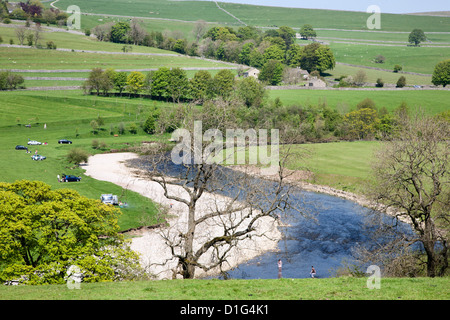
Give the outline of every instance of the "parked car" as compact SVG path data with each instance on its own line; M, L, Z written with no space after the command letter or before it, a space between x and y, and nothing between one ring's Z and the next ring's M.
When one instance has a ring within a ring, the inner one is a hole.
M107 204L116 205L120 204L119 203L117 195L109 194L102 194L101 197L101 202Z
M29 142L28 140L28 145L40 145L43 143L34 140L30 140Z
M18 145L14 148L17 150L27 150L29 149L25 146L21 145Z
M31 157L31 159L36 161L45 160L46 158L45 156L41 156L41 155L36 154Z
M57 142L60 144L72 144L72 141L70 141L66 139L62 139Z
M72 175L63 175L62 177L62 181L65 182L76 182L81 181L81 177L79 177Z

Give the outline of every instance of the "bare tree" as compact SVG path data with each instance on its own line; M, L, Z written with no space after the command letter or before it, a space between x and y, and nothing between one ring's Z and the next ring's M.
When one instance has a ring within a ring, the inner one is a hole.
M199 42L202 37L203 37L207 30L207 28L208 26L206 21L202 20L197 20L199 21L196 21L193 31L192 31L195 37L197 42Z
M19 41L19 44L22 45L27 35L28 31L28 29L24 26L20 26L15 29L15 33Z
M131 21L130 25L130 29L128 32L128 34L134 45L137 45L142 43L144 39L147 34L147 32L142 26L142 21L138 19L134 18Z
M92 33L96 36L99 41L108 41L111 33L111 29L114 24L114 22L108 22L108 23L101 25L96 26L92 29Z
M270 181L256 179L250 175L223 167L220 161L212 161L213 157L223 155L220 147L213 152L209 152L212 140L198 142L195 137L196 132L213 139L216 147L224 144L218 129L230 125L227 114L217 110L208 118L203 114L204 123L210 123L199 131L190 120L186 121L185 129L177 144L181 147L180 159L174 161L174 153L179 154L175 147L170 154L156 149L154 153L144 159L140 165L146 171L149 179L157 183L164 191L164 196L185 208L186 215L182 221L164 230L162 235L171 253L171 260L176 260L176 265L173 269L174 278L178 275L184 278L194 278L197 268L207 272L213 269L222 271L229 262L231 252L242 249L241 244L250 239L273 237L273 231L277 224L277 219L290 204L289 198L291 187L285 183L285 176L282 164L287 158L283 156L277 163L275 178ZM195 138L190 139L189 135Z
M38 42L42 39L42 29L40 24L38 23L35 24L34 33L34 39L36 48L38 46Z
M363 86L367 80L367 75L365 71L361 69L359 69L356 74L354 78L354 83L358 86Z
M423 245L426 255L426 268L428 277L443 276L448 267L448 232L450 228L450 217L449 213L450 205L449 153L450 131L449 122L426 116L419 112L410 119L404 120L397 136L391 141L385 142L375 157L376 161L373 170L374 181L371 186L371 195L383 208L395 210L395 217L409 222L417 236L407 242L409 246L418 241Z

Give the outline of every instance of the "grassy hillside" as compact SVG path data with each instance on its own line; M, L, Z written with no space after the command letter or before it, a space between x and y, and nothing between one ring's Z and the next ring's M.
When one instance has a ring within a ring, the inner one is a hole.
M386 107L390 112L405 102L412 110L416 107L420 107L430 114L436 114L450 109L450 92L437 90L396 90L392 91L386 90L373 90L369 91L353 90L271 90L269 94L271 99L279 98L286 105L316 105L320 103L325 103L329 106L345 112L356 108L358 103L367 98L372 99L375 103L377 108Z
M142 226L143 221L149 224L156 223L157 206L150 200L136 193L125 190L111 183L99 181L83 175L83 167L73 166L66 161L66 155L71 148L81 148L93 154L112 149L121 149L141 145L142 141L148 141L154 139L141 131L139 127L140 122L145 120L150 108L162 106L166 104L139 99L109 99L81 95L81 91L32 92L0 92L0 181L11 182L22 179L43 181L55 188L73 188L88 198L98 199L102 193L114 193L130 205L122 210L123 214L118 222L122 230ZM82 177L82 182L58 183L56 178L58 174L73 174ZM27 145L28 139L49 143L39 146L29 146L31 154L14 149L16 145ZM100 116L106 122L98 133L93 134L90 122ZM33 161L30 156L36 151L48 158L43 161ZM106 145L105 149L93 149L92 144L93 139ZM61 145L56 142L64 138L74 141L72 145ZM138 132L134 135L128 130L131 123L137 124ZM125 128L124 134L119 133L120 125ZM24 124L30 124L32 128L27 128Z
M450 300L449 278L413 278L409 279L381 278L381 289L368 290L367 285L367 278L345 278L312 279L236 280L183 280L151 281L81 284L81 290L69 290L66 285L24 286L12 287L0 286L0 300L107 300L212 300L332 300ZM180 312L172 309L168 312Z
M98 0L94 1L86 0L61 0L55 5L61 8L66 8L72 4L78 5L83 13L122 15L162 19L174 19L186 21L195 21L201 19L211 22L239 25L238 21L218 8L213 1L171 1L143 0L133 1L133 5L123 0ZM370 14L357 12L275 7L249 5L226 3L220 3L220 6L247 24L264 27L280 26L285 25L298 28L307 23L319 28L356 29L362 30L367 29L366 22ZM421 16L382 14L382 29L386 31L410 31L415 28L420 28L426 31L438 31L447 32L450 28L450 18L444 17Z
M344 63L374 67L392 70L396 64L403 66L403 71L427 74L433 74L435 65L439 62L449 58L450 48L418 47L408 47L405 45L401 47L383 46L378 46L363 44L354 44L330 43L330 46L335 56L336 61ZM373 63L374 58L378 55L382 55L387 59L383 65Z
M219 62L214 62L182 56L153 56L133 55L92 53L74 52L64 52L53 50L12 48L0 47L0 64L3 69L42 70L74 69L89 70L95 67L121 69L136 69L157 68L170 65L172 67L200 67L209 68L230 66ZM40 55L40 59L35 58Z

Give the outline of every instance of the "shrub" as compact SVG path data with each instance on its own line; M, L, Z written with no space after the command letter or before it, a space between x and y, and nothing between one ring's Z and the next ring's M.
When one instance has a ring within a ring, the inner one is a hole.
M406 78L403 76L402 76L398 79L397 84L397 88L402 88L406 86Z
M380 78L378 78L376 82L376 87L384 87L384 81Z
M92 148L94 149L98 149L99 147L99 141L95 139L96 140L92 140Z
M382 55L379 55L375 57L374 62L377 63L381 64L385 62L386 58Z
M72 163L76 165L79 165L80 163L87 162L89 157L89 153L83 149L79 148L74 148L70 150L69 151L66 157L68 161L68 162Z
M398 65L395 65L394 68L393 72L396 73L397 73L402 70L402 66Z

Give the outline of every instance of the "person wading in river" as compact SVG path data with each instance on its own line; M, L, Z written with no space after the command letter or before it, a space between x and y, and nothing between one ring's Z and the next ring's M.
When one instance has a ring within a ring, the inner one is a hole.
M316 272L316 271L312 265L312 268L310 272L311 277L314 278L315 278Z

